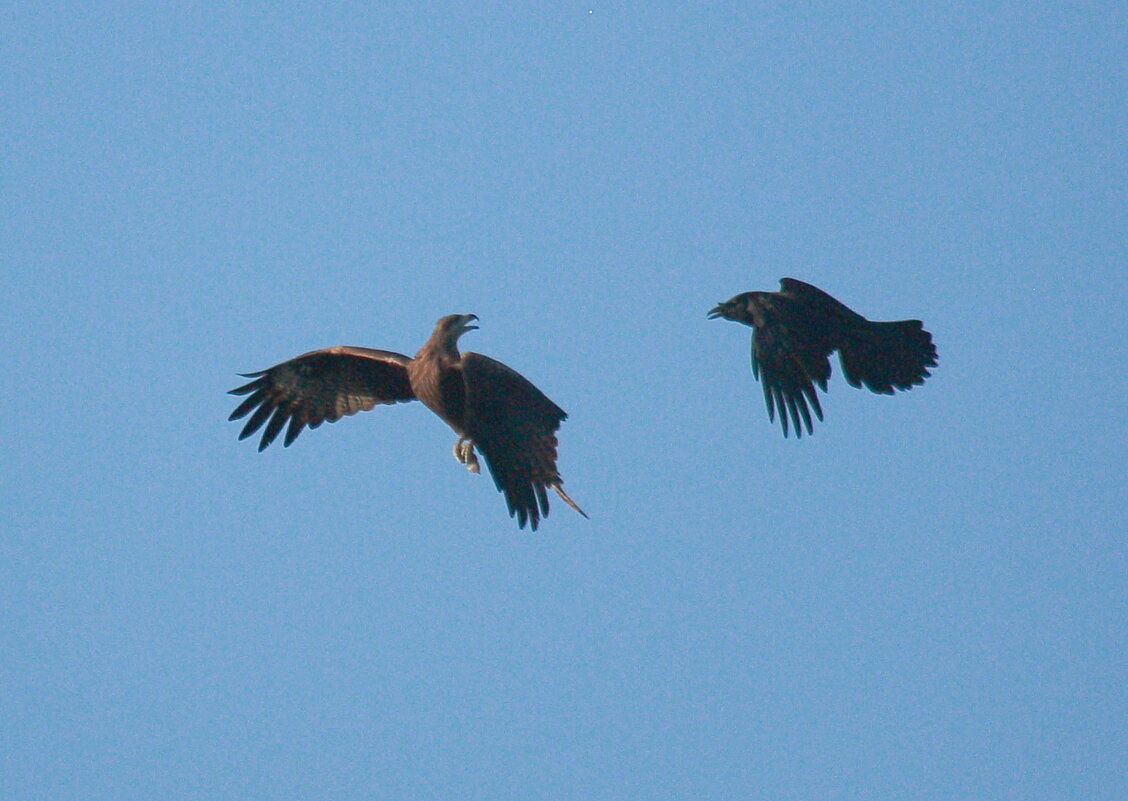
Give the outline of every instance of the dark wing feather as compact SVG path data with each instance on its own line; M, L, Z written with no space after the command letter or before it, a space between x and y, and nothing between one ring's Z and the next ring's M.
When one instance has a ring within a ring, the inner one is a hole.
M924 330L919 320L884 322L870 321L818 288L796 279L786 278L780 280L783 292L802 302L812 317L816 316L828 322L827 330L833 345L837 349L846 379L854 387L863 386L878 394L893 394L894 390L905 390L922 383L931 374L927 368L937 365L937 353L930 333Z
M753 325L752 350L752 367L754 375L761 380L770 421L778 411L784 435L789 434L789 416L798 437L802 437L804 425L809 434L813 431L811 409L821 422L823 415L815 387L816 383L825 391L831 371L829 357L833 349L833 326L828 326L824 317L810 311L802 302L781 295L765 295L761 325Z
M797 307L810 322L820 327L824 336L833 340L832 347L839 347L842 343L837 340L837 334L854 324L867 322L865 318L818 287L793 278L782 278L780 282L781 294L794 300Z
M412 359L399 353L358 347L338 346L304 354L263 371L243 375L254 380L229 392L235 395L248 395L230 416L228 420L237 420L254 411L238 437L245 440L266 423L258 448L264 450L288 424L283 446L289 446L306 425L312 429L327 421L334 422L342 417L373 408L377 404L415 400L406 368Z
M557 441L555 433L567 415L530 382L514 370L495 360L477 353L465 353L462 357L462 372L466 389L465 430L484 457L498 490L504 494L511 518L515 515L521 528L528 522L535 532L541 517L549 514L546 487L558 488L562 482L556 467Z

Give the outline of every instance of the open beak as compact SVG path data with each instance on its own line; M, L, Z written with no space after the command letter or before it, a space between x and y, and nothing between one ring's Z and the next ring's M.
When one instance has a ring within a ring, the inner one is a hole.
M725 313L725 303L720 303L708 312L707 317L709 319L715 319L726 316Z
M476 330L480 327L474 325L469 325L470 321L477 321L479 318L474 314L463 315L462 326L463 331Z

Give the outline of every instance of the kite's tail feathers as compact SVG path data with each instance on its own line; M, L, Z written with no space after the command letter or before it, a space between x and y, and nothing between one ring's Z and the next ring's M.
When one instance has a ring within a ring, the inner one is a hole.
M844 344L838 349L845 378L854 387L864 386L875 393L893 394L894 390L905 390L922 383L930 374L928 368L937 365L937 353L930 333L924 330L920 320L906 320L891 322L866 322L851 329Z
M588 515L571 499L558 483L554 483L550 485L562 500L574 510L586 519L590 519Z

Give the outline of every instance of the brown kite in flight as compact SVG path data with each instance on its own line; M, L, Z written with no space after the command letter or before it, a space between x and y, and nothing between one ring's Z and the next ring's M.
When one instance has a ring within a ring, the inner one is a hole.
M420 400L459 434L453 453L472 472L480 471L475 448L483 455L498 490L504 494L511 518L515 516L521 529L529 522L533 531L550 510L545 489L552 488L572 509L587 517L562 489L562 480L556 468L557 448L556 431L567 414L518 372L493 359L470 351L461 355L456 344L461 335L479 327L468 323L478 319L474 314L443 316L414 358L393 352L359 347L339 346L310 352L262 371L243 375L255 380L230 392L236 395L249 395L228 418L234 421L254 411L238 437L242 441L265 424L258 451L267 447L286 426L283 445L288 447L307 425L310 429L383 404Z
M716 306L708 314L710 319L721 317L752 326L752 372L761 381L770 420L774 421L777 409L785 438L789 434L788 414L798 437L802 437L804 423L809 434L813 433L810 408L821 422L824 417L815 388L816 382L825 393L831 372L829 354L837 349L845 379L855 388L863 385L874 393L889 394L923 383L937 363L937 353L930 333L924 330L920 320L871 322L817 287L792 278L782 278L780 292L744 292Z

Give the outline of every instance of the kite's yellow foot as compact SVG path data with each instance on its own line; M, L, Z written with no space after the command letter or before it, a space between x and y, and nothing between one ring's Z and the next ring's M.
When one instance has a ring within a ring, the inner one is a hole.
M474 443L469 439L461 436L455 444L453 449L455 457L459 462L465 464L468 470L472 473L480 473L480 466L474 450Z

